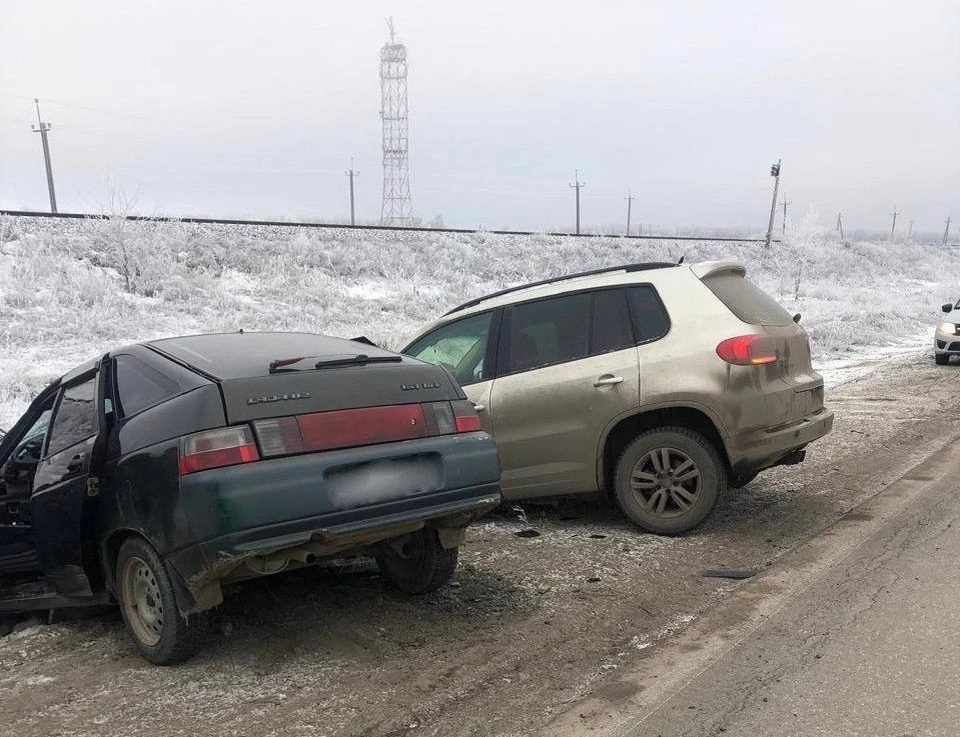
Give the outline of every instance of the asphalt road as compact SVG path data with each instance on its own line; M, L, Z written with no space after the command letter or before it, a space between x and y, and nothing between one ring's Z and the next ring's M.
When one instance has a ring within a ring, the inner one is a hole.
M611 732L625 736L689 737L722 734L726 737L805 737L822 736L954 737L960 733L960 574L960 555L960 442L955 442L882 494L871 511L861 512L856 523L876 515L880 518L866 537L849 550L838 534L839 550L823 565L814 565L814 580L796 594L784 596L776 613L671 696L656 706L647 717Z

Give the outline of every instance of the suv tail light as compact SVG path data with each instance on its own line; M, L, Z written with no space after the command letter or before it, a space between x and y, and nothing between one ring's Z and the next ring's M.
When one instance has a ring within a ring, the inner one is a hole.
M179 472L181 476L199 471L256 461L260 458L257 448L249 428L245 425L207 431L187 436L181 442L179 461Z
M265 457L329 450L443 435L477 431L481 429L480 422L472 405L466 401L443 402L419 404L395 405L320 412L289 417L253 421L253 426Z
M727 363L735 365L762 365L776 362L778 358L777 351L777 340L770 336L753 334L735 337L722 341L716 348L717 355Z

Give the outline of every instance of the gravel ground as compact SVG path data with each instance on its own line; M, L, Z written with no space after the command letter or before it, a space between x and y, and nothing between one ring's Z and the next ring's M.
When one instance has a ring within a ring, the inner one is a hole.
M803 466L771 470L741 491L728 493L708 522L691 534L670 539L639 533L609 504L581 498L497 514L471 529L453 584L426 597L405 597L384 588L372 564L360 561L276 576L245 584L219 609L220 635L195 659L177 668L151 667L133 651L115 611L95 612L49 624L23 620L0 644L0 734L22 736L135 734L194 735L529 735L587 693L614 701L628 697L629 684L619 681L616 671L730 593L737 582L701 576L705 568L760 568L809 539L959 433L960 377L957 367L935 367L930 356L917 354L880 360L828 391L828 403L838 414L833 434L813 446Z

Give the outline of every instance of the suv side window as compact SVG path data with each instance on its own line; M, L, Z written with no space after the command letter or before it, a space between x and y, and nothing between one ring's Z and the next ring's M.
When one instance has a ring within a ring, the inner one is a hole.
M590 355L598 355L628 348L636 344L626 295L623 289L618 288L598 291L594 293L590 347Z
M670 320L665 308L655 289L649 285L638 285L628 288L628 298L638 343L644 343L657 340L665 336L670 331Z
M148 407L155 405L164 400L176 396L179 390L178 385L174 381L133 356L122 354L115 357L117 395L120 414L125 417L129 417Z
M97 422L95 396L96 392L96 375L86 381L68 388L63 391L54 416L46 453L47 456L57 453L96 434L97 430Z
M590 321L591 293L580 293L514 305L507 310L505 317L507 329L500 349L506 353L500 359L503 363L500 373L514 373L576 360L590 355L588 343Z
M491 323L493 312L488 312L468 317L442 326L431 332L407 348L404 352L411 357L448 368L461 386L482 381L484 375L484 366Z

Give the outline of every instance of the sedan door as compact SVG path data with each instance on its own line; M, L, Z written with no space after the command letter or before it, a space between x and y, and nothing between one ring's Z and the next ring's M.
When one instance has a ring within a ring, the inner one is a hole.
M510 499L593 491L598 489L597 461L601 435L614 418L635 410L639 400L639 373L637 352L624 289L616 288L564 295L505 307L497 358L497 374L490 392L490 412L501 461L503 496Z
M98 467L103 435L105 392L99 381L104 374L96 370L74 378L66 378L55 408L43 458L37 468L31 500L31 510L40 560L48 582L58 593L70 597L86 598L93 595L86 571L86 564L96 557L96 542L93 538L93 506L99 491L99 480L92 471Z
M0 441L0 575L16 577L35 575L41 572L30 511L30 497L33 489L34 479L48 427L56 392L56 386L44 391L32 404L23 417Z

